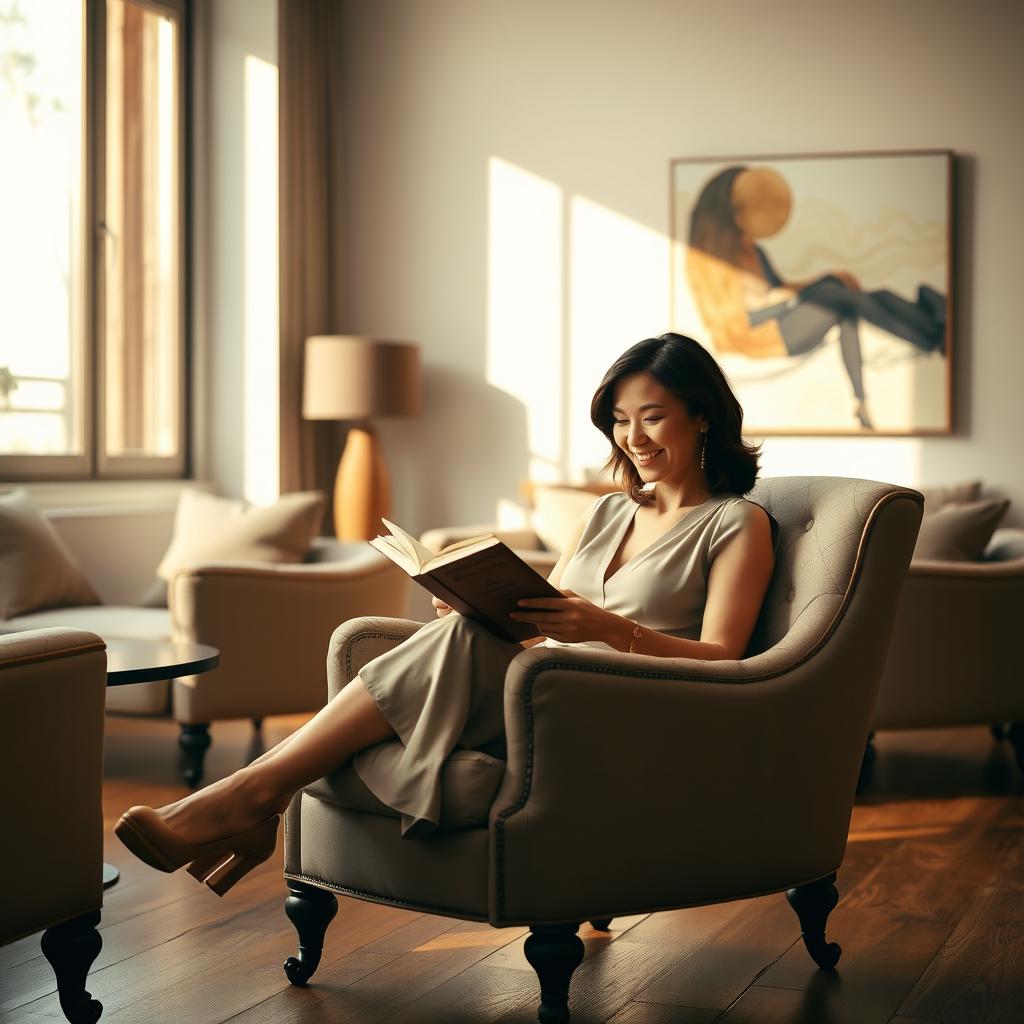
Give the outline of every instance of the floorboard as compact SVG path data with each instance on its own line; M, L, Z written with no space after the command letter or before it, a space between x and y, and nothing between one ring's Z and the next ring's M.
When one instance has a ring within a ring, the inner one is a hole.
M1024 787L1007 745L994 743L987 728L880 734L877 757L854 809L847 852L838 876L840 904L829 920L829 937L844 947L837 973L818 972L804 950L795 918L782 895L615 920L609 933L581 927L587 955L572 981L571 999L575 1024L1020 1024L1024 1019ZM106 1005L102 1021L232 1024L485 1024L536 1020L537 981L523 954L524 928L497 929L341 897L318 972L306 990L289 985L280 965L295 949L295 933L284 915L281 850L221 900L183 873L157 873L128 855L111 833L121 811L135 803L161 805L187 792L177 779L177 729L169 722L112 716L108 719L104 794L105 856L121 869L121 882L106 894L102 925L103 949L90 974L89 990ZM61 1021L52 974L40 951L36 935L0 948L0 1018L11 1023ZM247 722L215 724L206 777L221 778L288 734L305 719L293 716L267 720L259 737Z

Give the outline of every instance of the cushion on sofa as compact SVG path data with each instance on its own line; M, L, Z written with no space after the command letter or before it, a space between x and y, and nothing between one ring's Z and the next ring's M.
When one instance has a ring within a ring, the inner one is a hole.
M980 560L995 530L1010 504L1007 499L994 498L971 502L952 502L923 517L913 556L914 560L974 561Z
M505 762L478 750L455 750L444 763L441 775L442 826L450 828L482 827L487 825L489 810L504 774ZM319 799L347 808L399 818L399 812L379 800L367 787L349 761L342 768L306 787L306 791ZM397 740L372 749L386 756L391 752L383 748L402 746Z
M917 488L924 497L925 503L925 514L927 515L950 503L973 502L979 500L981 491L981 480L972 480L946 485L938 485L922 486Z
M171 635L170 612L166 609L155 609L124 606L98 606L88 607L71 607L52 609L24 615L0 624L0 632L14 632L31 629L66 626L85 629L97 634L105 640L124 639L168 640ZM169 680L109 687L106 692L106 707L108 711L138 714L162 714L168 710L170 687Z
M183 491L179 500L172 541L157 570L160 578L168 582L179 570L210 562L249 562L298 563L306 556L320 525L325 498L321 492L297 492L284 495L270 506L252 506L243 501L219 497L191 488Z
M96 605L101 601L50 524L40 512L25 489L19 488L0 496L0 619L9 619L38 609L66 606Z

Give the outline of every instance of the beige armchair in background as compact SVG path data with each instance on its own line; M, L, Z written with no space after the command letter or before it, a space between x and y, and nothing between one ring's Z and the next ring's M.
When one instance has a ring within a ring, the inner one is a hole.
M40 945L56 976L61 1007L68 1020L80 1024L96 1022L103 1008L85 989L86 976L102 945L98 927L103 899L102 876L103 819L102 808L104 700L106 685L106 652L101 638L82 630L50 628L0 636L0 703L7 726L0 752L0 786L3 790L4 842L0 846L0 946L44 929Z
M1005 735L1013 744L1019 769L1024 773L1024 674L1021 669L1021 651L1016 647L1017 631L1024 621L1024 529L1006 528L996 531L980 562L914 561L897 608L891 644L872 721L872 730L927 728L983 724L992 725L997 738Z
M258 727L266 715L316 712L326 703L324 655L336 626L356 615L403 615L410 583L407 574L364 542L345 543L319 538L304 564L207 565L178 573L167 590L175 639L210 644L220 649L220 665L212 673L173 680L170 712L181 727L180 742L187 756L186 781L197 786L202 774L203 757L210 744L209 723L222 719L252 718Z
M299 934L299 954L285 964L290 981L304 986L319 964L326 929L338 908L333 892L498 926L530 925L525 953L540 977L542 1021L566 1021L569 981L584 952L576 930L584 920L605 928L614 917L787 891L810 955L823 969L835 966L841 949L825 939L826 918L838 900L834 876L843 859L855 788L896 607L920 523L923 499L918 492L876 482L838 478L780 478L762 480L751 494L780 524L776 568L748 654L739 661L705 662L579 649L529 648L513 659L504 682L507 752L457 751L445 766L442 828L416 840L401 839L398 816L370 793L349 766L297 793L285 820L285 874L291 894L285 907ZM347 623L333 634L328 662L331 697L368 661L414 634L420 623L364 617Z

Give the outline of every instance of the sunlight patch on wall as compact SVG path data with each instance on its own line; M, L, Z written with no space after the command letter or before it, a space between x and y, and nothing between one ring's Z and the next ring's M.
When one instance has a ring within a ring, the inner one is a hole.
M564 402L562 262L563 256L562 190L552 182L496 157L489 160L489 178L486 381L521 402L525 416L529 462L526 475L533 480L558 480L563 474L564 448Z
M636 342L669 330L669 275L670 241L666 235L584 197L574 196L570 205L570 306L568 379L569 472L577 478L586 467L600 466L607 458L609 447L603 436L589 423L590 400L605 371L619 355Z
M247 54L244 67L244 224L243 433L244 457L243 496L250 501L262 504L273 502L279 495L279 356L278 257L278 68L266 61Z
M800 475L828 475L906 484L923 479L921 452L922 442L920 438L856 437L803 437L797 438L773 436L765 439L760 466L760 477ZM749 437L755 443L761 443L761 438Z

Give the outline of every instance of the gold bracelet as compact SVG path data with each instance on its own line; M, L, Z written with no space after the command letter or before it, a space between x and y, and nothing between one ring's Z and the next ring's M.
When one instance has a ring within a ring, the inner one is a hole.
M640 637L640 626L638 621L634 621L634 627L630 643L626 653L632 654L634 646Z

